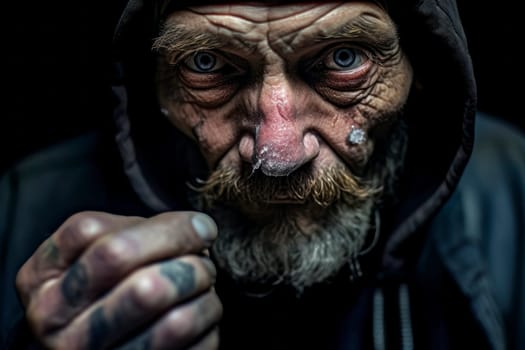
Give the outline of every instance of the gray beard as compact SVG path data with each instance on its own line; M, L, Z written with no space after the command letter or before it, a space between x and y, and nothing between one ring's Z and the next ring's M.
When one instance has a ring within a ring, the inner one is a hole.
M407 134L403 123L394 126L390 135L383 143L376 145L376 151L370 160L366 173L360 179L361 191L370 195L356 197L351 193L342 193L337 200L325 206L310 202L303 204L277 204L262 208L253 203L254 207L263 214L259 217L247 214L242 204L218 200L208 203L207 210L216 221L219 227L219 235L212 248L212 253L219 267L230 275L232 279L242 285L270 286L283 285L291 286L299 293L308 287L318 283L327 281L338 273L343 266L358 256L362 250L368 234L375 229L373 219L375 210L379 208L385 200L393 195L395 183L403 164L407 141Z
M325 209L322 215L305 227L299 221L311 219L306 212L303 216L295 211L289 212L285 208L270 221L262 225L246 219L240 222L238 212L228 212L224 209L214 215L218 222L220 235L211 249L219 266L241 285L262 285L273 286L281 284L293 286L299 294L307 287L330 278L347 262L353 257L357 256L363 245L367 233L370 227L370 218L373 208L373 200L368 200L357 208L350 208L345 204L335 204Z

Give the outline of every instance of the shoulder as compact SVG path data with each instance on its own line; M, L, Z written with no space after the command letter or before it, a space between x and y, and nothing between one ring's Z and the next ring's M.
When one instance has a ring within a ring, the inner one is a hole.
M449 247L446 254L442 254L445 260L453 261L454 246L452 242L462 242L461 246L470 246L469 255L463 249L456 260L461 262L457 270L462 270L463 280L474 280L472 274L469 278L466 270L477 271L485 276L486 286L502 314L508 338L510 344L525 344L525 336L516 330L525 325L525 271L525 180L525 136L522 131L491 116L480 114L477 119L474 150L456 191L431 225L434 232L441 232L441 237L435 238L438 246ZM473 260L480 266L469 268L464 264L473 255L480 257Z
M471 232L483 233L480 239L484 241L489 240L493 232L505 232L510 236L524 233L525 207L525 136L520 130L487 115L480 114L477 120L475 141L473 153L459 184L456 196L460 196L463 209L467 219L466 223ZM490 249L486 245L485 250Z
M481 179L478 171L487 171L491 174L495 174L498 172L506 172L511 174L525 171L525 135L521 130L491 116L484 114L479 114L476 123L475 140L473 153L464 175L463 186L469 181L475 180L480 181ZM525 179L522 176L520 179L510 179L513 180L520 180L525 183ZM495 180L504 180L502 179L492 179Z

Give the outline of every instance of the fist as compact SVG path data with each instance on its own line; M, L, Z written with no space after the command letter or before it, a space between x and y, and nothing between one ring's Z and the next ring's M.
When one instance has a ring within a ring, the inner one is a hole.
M222 306L213 288L217 271L207 255L207 249L217 235L217 226L207 215L193 212L174 212L162 214L152 218L126 217L97 212L84 212L72 216L42 244L18 272L16 284L19 294L26 310L26 317L35 335L44 346L54 349L102 349L120 347L124 349L215 349L219 346L217 326L222 314Z

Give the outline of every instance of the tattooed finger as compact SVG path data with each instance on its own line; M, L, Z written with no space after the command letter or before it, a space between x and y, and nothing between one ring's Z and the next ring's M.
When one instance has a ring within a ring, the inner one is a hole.
M72 216L61 225L59 229L40 245L32 256L24 265L20 270L17 276L17 287L23 303L27 305L30 295L38 291L40 285L46 281L54 278L58 278L81 253L92 243L112 230L116 230L133 224L144 219L135 217L127 217L98 212L82 212Z
M171 308L177 309L181 303L210 289L215 281L216 271L209 258L191 255L167 261L141 269L130 276L94 306L85 311L62 333L62 337L72 339L79 343L77 348L101 349L109 345L118 342L143 328ZM202 304L197 302L197 306Z
M218 333L215 327L219 321L222 314L222 307L218 298L214 292L209 292L201 296L173 309L150 328L142 334L117 349L121 350L144 349L153 349L157 350L166 349L174 350L191 348L192 349L216 349L218 344Z

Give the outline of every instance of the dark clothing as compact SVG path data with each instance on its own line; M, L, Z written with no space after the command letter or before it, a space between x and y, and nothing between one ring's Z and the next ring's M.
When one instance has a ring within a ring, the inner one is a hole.
M262 298L247 297L229 288L229 282L220 279L217 288L225 307L224 319L221 326L223 349L290 349L311 348L334 349L377 349L383 333L387 349L405 349L410 336L417 349L485 348L501 349L522 349L525 345L522 329L524 325L525 265L524 215L525 181L525 139L514 131L491 119L479 118L476 147L470 162L455 194L428 227L423 251L412 269L400 275L368 276L351 283L344 275L327 286L313 288L299 299L286 291L279 291ZM71 215L82 210L100 210L119 214L149 216L154 213L136 197L120 167L120 160L111 141L95 134L90 134L44 151L24 161L3 176L0 185L0 241L2 253L1 271L2 338L4 342L23 314L14 289L14 279L18 269L40 243ZM18 324L17 344L30 339L28 331ZM408 295L408 304L402 298Z
M403 111L409 142L405 166L394 204L380 209L381 229L377 246L357 262L363 267L364 276L350 282L356 268L352 261L334 281L308 289L300 299L284 288L257 298L240 294L226 276L219 275L217 290L225 309L221 328L221 348L226 349L464 349L524 349L525 285L525 142L523 136L490 119L479 118L475 148L473 155L476 96L475 82L466 41L454 0L419 0L396 5L394 1L382 1L397 25L402 48L412 63L416 84ZM158 21L176 6L184 6L184 2L131 0L122 17L115 35L115 55L118 62L113 91L117 101L114 115L117 128L117 148L109 136L93 134L56 147L22 163L4 175L0 183L0 243L2 254L0 277L4 286L1 293L3 340L11 333L14 344L22 344L28 331L19 323L19 333L9 331L22 314L13 285L16 272L37 246L69 216L81 210L100 210L118 214L148 216L167 210L187 209L186 182L203 175L202 157L193 145L160 115L155 95L153 72L155 58L151 52L151 40L158 32Z

